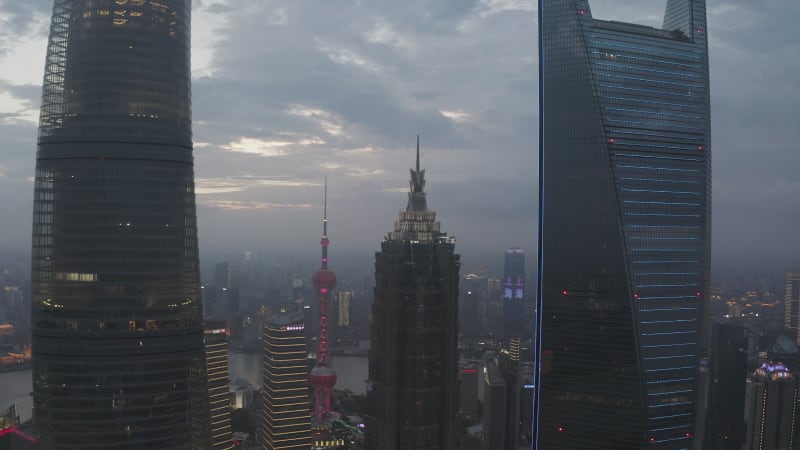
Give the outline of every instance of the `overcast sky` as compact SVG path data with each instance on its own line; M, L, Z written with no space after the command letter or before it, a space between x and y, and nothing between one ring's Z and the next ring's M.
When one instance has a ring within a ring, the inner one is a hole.
M331 252L371 255L405 204L409 169L413 165L416 134L421 134L422 164L427 170L429 207L438 211L443 229L458 238L457 247L464 257L486 253L501 255L507 246L520 246L535 255L537 208L537 77L536 2L531 0L195 0L193 16L193 91L195 156L201 259L248 250L313 255L318 251L323 178L328 175ZM708 0L712 98L713 174L713 261L800 261L800 75L800 3L796 0ZM27 255L29 248L38 107L52 0L0 0L0 247ZM665 0L592 0L593 16L660 26Z

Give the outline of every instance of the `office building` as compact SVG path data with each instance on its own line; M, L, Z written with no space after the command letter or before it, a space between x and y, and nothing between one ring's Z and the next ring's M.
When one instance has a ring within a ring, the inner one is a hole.
M508 450L506 438L508 423L506 414L508 410L507 399L507 383L495 360L489 360L484 368L483 381L484 385L483 420L483 427L482 450Z
M794 427L797 410L797 379L783 364L777 363L763 362L747 381L745 421L746 440L744 450L794 450L795 431Z
M338 318L337 323L339 327L347 327L350 325L351 305L353 291L339 291L338 294Z
M744 417L746 381L748 377L747 365L748 353L748 340L747 329L740 325L725 323L715 323L712 328L710 344L709 377L711 381L709 393L709 409L706 417L705 442L708 448L730 448L741 449L744 444Z
M190 0L130 1L55 0L47 49L36 161L32 247L33 418L42 448L184 449L209 441L201 424L207 412L202 319L199 279L193 167L190 84Z
M524 362L520 365L518 390L520 388L519 425L518 434L521 445L530 449L532 438L533 407L534 403L534 366L532 362Z
M487 291L488 282L487 277L471 273L463 277L460 283L460 288L459 293L461 300L459 310L460 336L463 338L471 338L478 337L483 335L483 326L484 314L481 314L481 309L486 307Z
M283 311L274 315L266 321L263 330L264 351L262 440L264 450L292 449L297 450L309 450L311 442L311 422L306 360L307 351L303 317L303 313Z
M228 358L228 347L227 342L228 332L225 321L205 321L204 337L206 364L209 413L208 429L211 437L210 445L215 450L231 449L231 413L229 387Z
M525 262L523 250L518 248L511 248L506 251L505 258L504 268L503 323L503 337L507 339L520 336L525 322L524 300L525 292Z
M800 333L797 332L800 328L800 272L788 272L786 279L786 287L784 300L785 308L785 327L791 333L791 337L796 345L800 345Z
M457 316L459 255L455 254L455 239L442 232L434 211L428 209L425 191L425 171L420 169L418 141L416 170L411 170L410 193L406 209L400 211L399 219L381 243L381 251L376 252L374 300L372 305L371 342L367 399L372 410L366 416L366 447L372 450L446 450L458 448L458 331Z
M540 87L540 194L538 323L535 350L539 362L534 449L681 449L695 446L696 400L704 386L698 381L699 362L706 352L705 329L710 267L710 124L708 54L705 0L668 0L661 28L594 18L588 0L539 0Z
M460 388L459 409L459 413L461 417L468 421L479 417L478 398L478 376L479 368L475 362L467 361L460 361L459 370L460 377L459 382Z
M520 433L520 416L522 389L520 374L520 341L519 337L515 336L505 342L503 346L498 353L496 359L496 363L505 381L506 390L505 397L506 412L505 413L505 431L502 437L504 444L504 448L515 448L518 444Z

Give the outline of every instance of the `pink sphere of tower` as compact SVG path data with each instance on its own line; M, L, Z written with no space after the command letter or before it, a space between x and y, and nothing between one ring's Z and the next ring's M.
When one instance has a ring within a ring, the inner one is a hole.
M337 375L335 371L328 367L315 366L311 371L309 377L309 382L314 386L332 388L336 383L337 379Z
M321 269L316 272L315 273L312 278L312 283L315 289L322 294L326 294L330 292L335 288L337 280L335 273L331 270L326 268L325 269Z

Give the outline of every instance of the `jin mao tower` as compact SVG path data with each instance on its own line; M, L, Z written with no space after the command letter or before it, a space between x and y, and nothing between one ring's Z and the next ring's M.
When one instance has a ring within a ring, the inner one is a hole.
M594 18L588 0L539 0L540 89L540 195L538 323L535 349L538 360L534 448L607 449L682 449L695 447L695 423L700 395L699 363L707 348L702 325L706 317L710 267L711 156L708 53L705 0L667 0L662 27L653 27Z
M399 219L381 243L381 251L376 253L374 300L372 307L371 342L369 360L368 401L372 409L366 417L366 448L377 450L419 449L424 450L445 450L459 448L457 423L458 403L458 376L457 315L459 255L455 254L455 239L440 231L440 222L436 221L436 213L427 207L425 189L425 171L420 169L418 140L416 170L411 170L410 192L406 209L400 211Z
M190 0L129 1L55 0L47 50L36 162L32 250L33 417L42 448L181 449L200 446L207 412L202 317L200 300L193 170L190 85Z

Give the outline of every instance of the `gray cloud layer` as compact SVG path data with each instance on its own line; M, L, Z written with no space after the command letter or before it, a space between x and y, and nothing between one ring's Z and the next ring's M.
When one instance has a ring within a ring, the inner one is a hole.
M195 50L194 113L201 245L205 255L248 248L288 253L315 254L319 226L322 178L329 177L331 231L335 249L370 254L405 203L405 190L417 132L422 135L422 162L428 170L429 205L438 211L444 229L458 237L460 252L501 252L507 246L520 246L535 253L537 192L537 86L536 3L522 0L292 1L257 0L195 1ZM797 112L800 64L796 25L800 4L794 1L710 1L708 5L711 46L714 171L714 254L717 259L756 257L789 259L797 257L800 215L794 205L800 194ZM21 39L39 43L43 52L47 29L50 1L0 3L0 146L1 244L27 251L36 129L30 118L38 103L39 81L19 82L5 59ZM664 0L594 0L595 16L659 25ZM34 60L26 70L41 71L43 60Z

